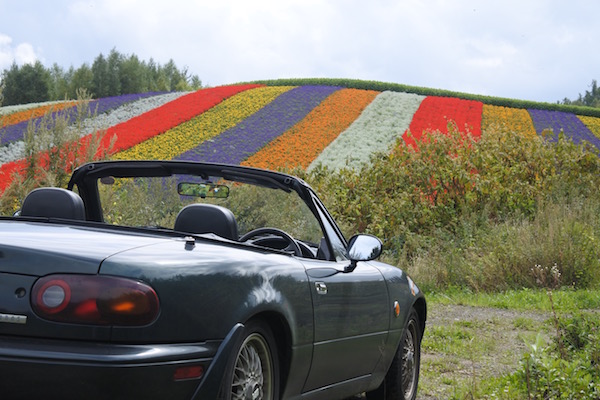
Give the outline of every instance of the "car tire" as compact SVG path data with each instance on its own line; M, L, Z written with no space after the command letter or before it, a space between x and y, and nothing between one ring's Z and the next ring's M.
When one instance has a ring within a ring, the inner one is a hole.
M380 387L373 391L365 394L368 400L412 400L416 399L419 378L420 362L421 332L418 315L416 311L412 309L406 324L403 335L391 365Z
M259 321L251 321L245 325L243 333L232 354L221 389L219 399L226 400L240 400L244 399L267 400L279 400L279 367L276 342L270 328L265 324Z

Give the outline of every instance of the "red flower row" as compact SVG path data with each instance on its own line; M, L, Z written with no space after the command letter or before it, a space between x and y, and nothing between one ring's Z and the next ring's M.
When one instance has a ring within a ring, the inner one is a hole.
M470 133L475 138L481 137L481 124L483 103L477 101L446 97L427 96L421 103L411 122L408 131L404 133L403 137L406 143L413 146L428 132L439 131L443 133L448 133L448 124L455 123L460 132Z

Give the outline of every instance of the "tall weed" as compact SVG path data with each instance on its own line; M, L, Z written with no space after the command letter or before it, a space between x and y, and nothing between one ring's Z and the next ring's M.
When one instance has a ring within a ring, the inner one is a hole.
M14 175L9 185L0 197L0 213L5 214L11 214L18 210L23 199L34 188L45 186L66 187L72 171L78 166L86 162L107 157L111 146L104 150L100 151L100 143L106 131L95 132L88 140L80 140L84 131L83 120L95 117L95 110L91 110L89 106L90 95L85 90L79 90L77 104L72 110L54 114L52 108L39 120L30 120L24 138L26 162L23 171Z

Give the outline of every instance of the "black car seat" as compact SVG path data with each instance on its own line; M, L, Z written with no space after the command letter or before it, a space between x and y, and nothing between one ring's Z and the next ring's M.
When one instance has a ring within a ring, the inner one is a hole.
M61 188L52 187L36 188L28 194L24 200L22 206L20 213L21 216L35 217L56 218L76 220L85 220L85 207L83 201L79 195L72 191Z
M178 214L175 221L174 230L193 234L212 233L225 238L237 241L239 237L237 223L234 214L227 208L212 204L196 203L185 206Z

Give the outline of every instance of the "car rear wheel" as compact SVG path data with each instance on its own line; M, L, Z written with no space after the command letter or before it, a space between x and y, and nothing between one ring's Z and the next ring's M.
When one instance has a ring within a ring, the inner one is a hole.
M279 396L279 370L277 353L273 351L276 347L272 332L267 325L260 322L250 322L244 327L244 332L229 364L228 371L221 391L223 400L277 400Z
M392 363L381 386L374 391L367 393L367 399L372 400L414 400L416 397L419 377L420 363L420 356L421 334L418 315L414 309L410 313L403 336Z

